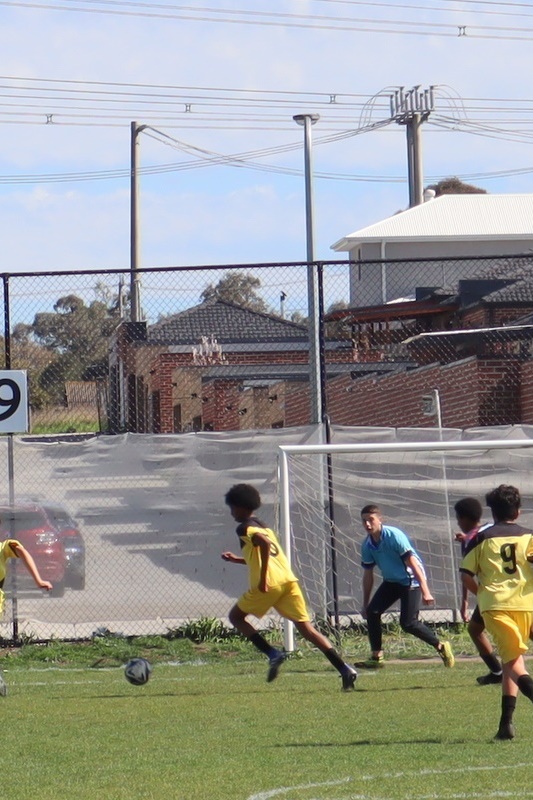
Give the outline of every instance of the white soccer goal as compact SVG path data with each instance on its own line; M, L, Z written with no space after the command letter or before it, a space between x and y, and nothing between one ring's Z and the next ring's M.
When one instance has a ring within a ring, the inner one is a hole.
M522 494L524 523L533 524L533 440L464 440L280 446L279 462L279 531L285 550L300 580L313 613L338 628L345 618L359 618L361 603L361 583L360 548L365 534L361 526L360 511L365 504L374 503L381 507L386 521L406 531L424 562L431 590L436 601L428 619L438 622L457 620L460 601L460 581L458 573L460 549L454 538L456 530L453 504L463 496L475 496L483 503L486 492L502 483L516 485ZM294 650L292 625L285 626L285 647Z

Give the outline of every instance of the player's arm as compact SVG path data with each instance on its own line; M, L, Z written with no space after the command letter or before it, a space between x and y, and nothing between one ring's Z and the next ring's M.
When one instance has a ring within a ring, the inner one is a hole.
M478 573L479 565L479 546L477 546L479 533L475 538L469 541L460 569L462 583L466 590L475 595L478 595L479 585L475 577Z
M468 590L462 581L462 587L461 585L462 592L460 613L462 619L464 623L468 623Z
M413 553L408 553L402 558L406 566L410 567L414 575L420 586L422 598L423 602L428 605L434 603L434 598L430 592L425 573L418 558L415 557Z
M373 565L367 565L363 564L363 571L362 590L363 594L362 615L365 620L367 616L367 608L369 603L374 581L374 570Z
M246 564L245 559L229 551L226 551L221 554L221 558L226 561L233 563L240 564Z
M16 556L23 561L28 571L39 588L50 590L53 588L51 583L42 579L34 560L30 553L26 549L24 546L17 542L12 542L10 546Z
M461 569L461 578L463 586L468 591L475 595L478 593L479 586L473 575L469 572Z
M267 593L268 589L267 577L268 571L268 566L271 550L271 542L269 538L260 532L255 532L252 537L252 542L254 546L259 548L261 557L261 565L260 578L258 587L259 591Z

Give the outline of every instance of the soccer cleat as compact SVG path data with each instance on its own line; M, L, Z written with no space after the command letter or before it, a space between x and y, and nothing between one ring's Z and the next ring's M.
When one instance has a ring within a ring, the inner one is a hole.
M1 673L0 674L0 696L6 697L7 693L7 685L4 680Z
M451 646L449 642L443 642L439 648L438 653L442 660L445 667L451 668L455 665L455 660Z
M271 657L269 660L269 669L267 675L267 682L269 683L275 680L278 675L279 670L282 665L287 657L286 653L280 650L276 655Z
M359 666L365 669L378 669L384 667L384 656L372 656L365 661L361 662Z
M515 736L515 731L514 726L510 723L501 723L497 732L494 738L496 740L506 740L511 741Z
M493 684L502 684L502 673L497 673L489 672L488 674L481 676L477 677L476 681L478 685L483 686Z
M342 691L347 692L354 690L357 677L357 671L351 667L347 667L346 671L341 674L342 684Z

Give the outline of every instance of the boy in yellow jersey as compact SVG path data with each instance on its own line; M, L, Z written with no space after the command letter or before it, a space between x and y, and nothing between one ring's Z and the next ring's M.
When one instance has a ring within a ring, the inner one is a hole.
M489 669L488 673L475 679L479 685L501 684L503 676L502 668L499 660L494 653L492 645L485 632L485 625L477 604L474 609L470 618L468 618L468 591L463 584L461 608L461 617L467 626L468 633L481 658ZM469 543L482 528L489 526L480 524L483 512L481 504L477 498L465 497L456 502L454 508L457 522L461 532L456 534L455 539L461 543L461 555L464 556L467 551Z
M20 558L23 562L39 588L50 590L52 589L52 584L42 579L32 556L20 542L14 539L8 539L0 543L0 619L3 612L5 601L5 597L3 587L6 575L6 563L9 558ZM7 688L4 679L0 673L0 696L6 696L7 692Z
M496 643L502 662L503 675L502 686L502 706L499 726L495 739L510 740L514 738L515 732L512 722L519 690L533 702L533 680L526 670L523 655L528 649L528 640L533 619L533 531L516 523L520 511L521 499L518 489L512 486L501 485L486 495L486 502L492 512L494 525L479 531L468 544L461 566L462 580L467 589L477 595L478 605L487 629Z
M222 559L234 563L247 565L249 570L249 588L238 600L229 613L229 619L232 625L269 658L268 683L277 677L280 668L286 658L285 652L270 645L246 619L251 614L261 619L272 607L282 616L292 621L302 636L318 648L338 671L342 679L342 689L349 692L353 689L357 675L356 670L344 662L328 640L312 624L298 580L292 571L275 533L256 517L254 513L261 505L260 493L253 486L246 484L236 484L225 494L225 501L238 525L237 529L242 555L236 555L229 551L222 553Z

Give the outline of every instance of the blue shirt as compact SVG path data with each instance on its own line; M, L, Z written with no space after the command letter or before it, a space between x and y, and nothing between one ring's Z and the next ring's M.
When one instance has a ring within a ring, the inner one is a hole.
M363 568L370 569L377 566L381 573L384 580L407 586L419 587L419 583L411 570L405 563L404 559L412 554L419 561L421 569L423 570L422 562L407 536L401 529L383 524L379 541L375 542L369 533L363 543L361 553L361 560Z

